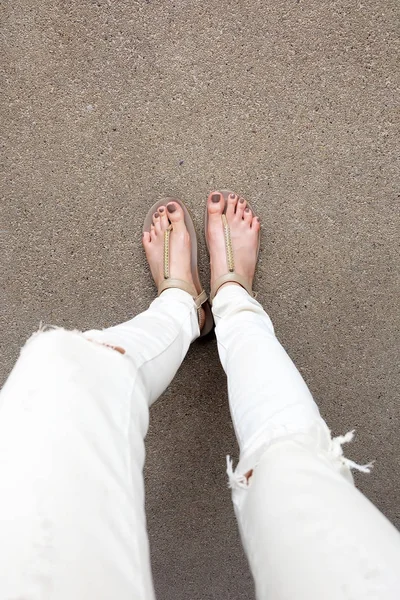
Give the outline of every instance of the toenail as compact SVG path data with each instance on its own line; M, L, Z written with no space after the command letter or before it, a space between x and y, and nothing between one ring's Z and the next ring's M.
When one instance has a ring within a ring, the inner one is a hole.
M159 217L159 213L157 211L154 215L155 218L158 218Z
M161 213L165 210L163 209L165 208L161 207L157 210Z
M211 201L214 203L218 203L220 200L220 194L213 194L211 198Z
M231 199L235 199L235 195L236 197L235 193L231 193L230 196Z
M247 206L245 209L246 214L247 213L251 212L250 211L250 210Z
M258 217L257 216L257 221L260 222L260 218Z
M239 201L242 205L243 204L245 200L242 198L240 198Z
M168 204L167 207L168 212L171 213L175 212L176 210L176 206L173 204Z

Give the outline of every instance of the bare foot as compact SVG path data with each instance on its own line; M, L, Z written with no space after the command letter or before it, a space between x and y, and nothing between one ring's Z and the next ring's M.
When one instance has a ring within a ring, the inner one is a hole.
M235 272L245 278L251 289L256 266L260 227L260 221L252 212L244 199L233 193L228 198L226 212L226 218L229 225L232 243ZM211 288L218 278L228 273L228 268L223 227L221 216L224 211L225 203L223 196L220 192L215 191L210 194L207 202L208 218L208 238L210 254L211 274ZM224 285L239 285L234 283L225 283Z
M165 206L160 206L157 211L153 216L153 223L151 226L151 232L145 232L143 235L143 245L153 278L158 289L164 279L164 233L172 223L172 230L170 236L170 250L169 263L170 277L180 279L192 284L194 293L196 289L193 282L191 270L191 246L190 237L184 221L184 214L182 209L178 203L171 201Z

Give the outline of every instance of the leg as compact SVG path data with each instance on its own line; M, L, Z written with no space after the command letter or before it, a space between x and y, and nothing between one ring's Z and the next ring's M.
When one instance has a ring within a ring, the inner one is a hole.
M89 331L84 334L88 339L123 349L130 357L134 357L135 363L141 374L141 380L149 407L161 395L171 382L186 354L190 344L199 334L199 329L195 305L189 294L177 289L167 290L152 303L149 309L128 322L100 331Z
M167 290L153 303L148 311L126 323L103 331L69 332L59 329L35 334L25 346L0 396L0 598L53 598L57 600L118 599L150 600L154 598L145 520L142 470L144 462L144 443L148 422L148 407L170 382L186 353L190 343L199 333L195 304L189 294L179 290ZM117 352L103 344L119 346L124 353ZM171 233L171 247L176 240Z
M333 440L302 378L276 338L271 321L260 305L238 286L226 285L218 292L213 305L220 358L227 375L231 413L240 448L240 461L235 473L228 464L228 470L234 506L243 542L254 578L258 599L334 600L375 598L390 600L397 598L399 589L400 537L397 531L353 485L349 467L355 465L343 457L341 444L350 437ZM237 222L237 206L231 219L236 267L251 281L254 274L248 257L254 257L254 235ZM212 278L221 275L221 245L218 253L210 247ZM214 248L218 247L218 222L210 220L210 227L214 227ZM218 214L218 207L209 202L209 215Z
M258 303L242 289L231 286L219 291L213 305L220 356L227 375L231 412L240 445L241 455L236 474L231 474L233 502L243 541L253 574L259 600L295 598L299 600L354 598L360 600L370 597L388 600L398 598L400 583L398 568L400 561L400 535L384 516L354 487L349 469L337 443L331 441L329 432L299 373L275 337L271 322Z

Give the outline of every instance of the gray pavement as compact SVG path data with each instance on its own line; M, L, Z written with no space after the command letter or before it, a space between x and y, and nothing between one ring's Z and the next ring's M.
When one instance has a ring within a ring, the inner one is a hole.
M395 1L298 1L212 0L202 3L185 0L109 1L13 0L2 4L3 80L2 127L4 171L2 186L1 382L5 380L25 339L43 322L79 329L110 326L144 310L155 295L140 243L141 226L150 202L169 193L186 200L201 231L206 193L216 187L232 187L251 201L263 223L262 251L255 286L276 327L277 334L306 379L335 435L357 428L356 442L346 447L347 455L359 462L377 461L372 475L357 477L359 487L398 526L400 522L398 497L400 485L398 389L399 198L398 125L398 59L399 4ZM253 599L253 586L238 538L224 472L226 452L238 456L227 405L225 380L214 341L194 345L172 385L151 411L146 478L148 522L156 591L163 600ZM201 237L201 270L205 281L209 273L205 244Z

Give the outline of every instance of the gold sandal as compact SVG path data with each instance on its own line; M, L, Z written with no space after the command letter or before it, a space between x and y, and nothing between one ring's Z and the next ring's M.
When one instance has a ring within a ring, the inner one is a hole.
M197 261L197 238L196 233L192 219L188 210L182 201L174 198L166 198L155 203L149 211L144 222L143 232L151 232L152 219L154 214L160 206L165 206L171 201L177 203L182 209L184 213L184 221L190 237L191 243L191 271L194 285L186 281L170 277L170 235L173 228L172 223L164 233L164 279L158 289L158 296L167 289L175 288L180 289L190 294L193 298L197 308L200 331L200 338L206 335L214 328L214 322L208 297L201 284L199 276Z
M228 273L218 278L214 283L211 289L210 296L211 305L220 287L226 283L230 282L239 284L243 288L254 298L255 294L245 278L239 274L235 272L234 257L229 225L227 221L226 214L228 196L235 193L228 190L222 190L218 192L223 196L225 203L224 210L221 216L224 233L227 262ZM209 251L208 237L207 235L208 229L208 224L209 216L207 207L206 205L205 226L205 234L207 247ZM257 258L258 258L260 247L260 237L259 235L257 254ZM247 205L250 209L255 214L248 202Z

